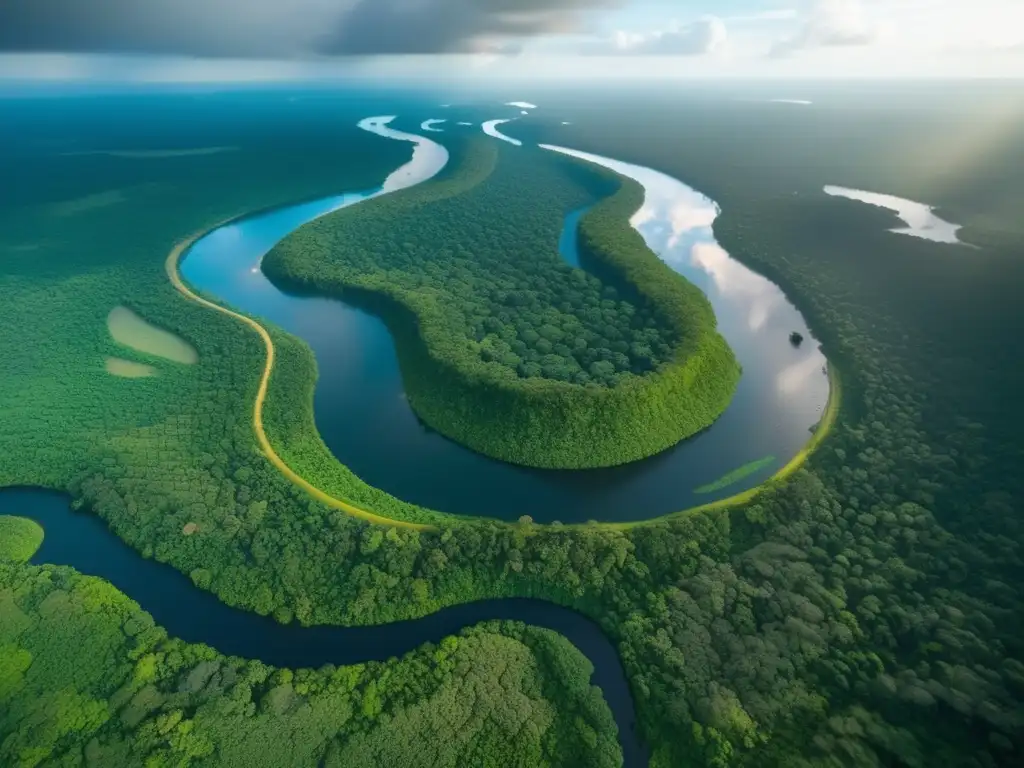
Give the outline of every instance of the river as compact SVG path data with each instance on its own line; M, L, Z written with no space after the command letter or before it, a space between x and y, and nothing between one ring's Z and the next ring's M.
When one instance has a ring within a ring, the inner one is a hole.
M334 299L289 296L272 285L259 270L262 257L289 232L318 216L433 177L448 163L446 149L424 137L392 130L389 116L363 120L359 126L384 137L413 143L413 158L373 189L354 191L261 213L220 227L196 242L181 263L182 276L194 287L239 310L267 319L308 342L320 368L314 404L317 427L334 455L366 481L403 499L444 511L514 519L526 511L538 521L636 520L715 500L760 483L805 445L828 400L828 382L822 371L825 362L803 318L775 285L733 260L715 241L712 226L718 206L681 182L649 169L554 147L503 146L501 152L562 151L611 168L644 184L647 200L631 222L665 263L702 289L714 307L720 328L745 371L732 404L711 428L656 457L619 468L566 472L524 469L480 456L424 427L406 403L392 338L381 319ZM226 605L169 566L144 558L113 535L97 516L71 511L65 495L37 489L0 488L0 514L18 514L38 521L47 535L33 562L66 565L108 581L141 605L175 638L210 645L222 653L293 668L351 664L396 657L486 620L517 620L559 632L589 658L595 669L592 682L600 687L617 723L626 766L646 766L648 756L635 731L635 709L617 650L594 621L575 611L535 599L494 599L455 606L419 619L372 627L288 626ZM571 265L585 269L575 245L581 210L567 212L558 252ZM703 494L697 489L744 465L772 456L774 460L736 484ZM800 346L788 342L794 330L806 339Z
M591 682L600 687L617 725L626 768L645 767L648 756L635 731L635 709L625 673L615 648L596 623L578 612L542 600L510 598L479 601L451 607L418 619L363 627L281 625L272 619L225 605L214 594L196 588L189 578L168 565L146 559L111 533L103 520L87 512L72 512L67 495L35 488L0 488L0 515L16 515L34 520L45 529L45 540L31 562L69 566L82 573L103 578L139 604L172 636L191 643L205 643L223 654L262 661L271 665L292 668L318 668L326 664L349 665L401 656L428 642L435 643L472 625L491 620L512 620L550 629L564 636L591 661L595 669Z
M614 468L564 471L523 468L482 456L431 430L419 420L407 402L392 336L380 318L335 299L287 295L263 276L259 263L276 242L312 218L435 175L448 157L443 147L424 137L388 129L389 118L370 118L360 125L390 138L415 142L420 163L411 171L395 172L381 188L349 193L283 208L231 222L197 241L182 260L181 273L190 285L240 311L269 320L306 341L315 353L319 372L314 399L315 423L330 452L364 481L406 501L445 512L514 520L527 513L537 522L634 521L665 514L721 499L760 484L804 448L827 403L829 390L824 359L803 317L776 285L736 261L715 241L712 224L719 210L714 202L677 180L653 170L594 156L586 156L644 184L648 199L632 223L665 262L704 291L715 309L719 327L744 369L732 404L710 428L649 459ZM569 263L580 265L574 239L581 211L568 212L559 251ZM755 461L760 468L734 483L708 491L718 478ZM502 153L548 151L502 143ZM788 341L794 331L805 339L799 347Z

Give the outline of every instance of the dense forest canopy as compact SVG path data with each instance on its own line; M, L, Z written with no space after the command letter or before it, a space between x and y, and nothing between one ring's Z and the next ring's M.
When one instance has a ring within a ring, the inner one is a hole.
M556 250L564 214L615 190L611 182L600 177L575 179L533 154L498 157L499 145L487 139L474 137L456 150L455 179L440 179L443 190L415 189L325 216L293 233L268 256L264 265L269 274L302 283L327 282L376 289L401 298L425 314L428 298L442 309L429 319L443 324L444 334L467 351L468 361L499 378L516 376L613 387L627 375L648 372L669 358L679 330L656 318L656 309L640 297L638 304L622 298L615 287L562 262Z
M110 585L65 568L21 566L0 562L0 760L4 765L157 766L403 766L428 768L465 765L614 767L622 762L614 723L598 690L588 683L593 667L572 645L555 633L518 624L491 622L389 662L302 670L276 669L257 661L224 657L207 647L169 639L152 618Z
M351 187L370 187L405 158L397 144L337 128L367 114L340 114L336 99L285 112L286 96L250 96L262 106L238 106L178 128L205 132L201 145L239 145L238 152L189 157L164 166L102 156L61 158L26 145L93 125L109 148L156 130L143 110L69 121L74 102L7 110L3 124L2 253L0 482L69 488L85 513L101 515L128 544L175 567L227 602L287 621L345 624L383 622L483 596L534 595L573 606L596 618L621 650L654 766L949 766L971 768L1020 765L1024 757L1021 523L1024 371L1011 353L1022 328L1017 287L1024 282L1020 131L994 131L968 163L950 164L948 151L977 125L995 126L1016 95L1000 90L990 105L947 87L928 101L896 95L844 103L840 92L819 95L829 109L796 109L699 94L671 103L660 90L616 94L620 108L608 110L609 93L560 96L560 108L517 123L516 134L646 164L685 180L723 205L715 234L732 255L777 280L805 313L842 375L845 396L838 426L804 471L739 510L717 510L626 530L499 525L476 521L426 533L387 530L344 518L295 491L256 453L248 416L263 353L250 331L181 300L164 282L162 260L177 239L229 215ZM124 705L109 688L91 686L92 666L64 665L68 648L93 649L81 635L60 643L78 619L60 623L41 610L51 584L68 593L69 572L3 565L4 587L16 592L11 627L41 626L38 646L22 633L0 681L41 676L39 723L55 712L75 714L46 732L76 744L66 725L95 724ZM120 302L196 346L197 366L168 366L151 379L119 380L102 371L103 355L120 354L105 335L104 318ZM868 188L934 204L980 252L886 233L894 223L886 212L840 204L820 193L826 183ZM292 340L286 366L301 384L293 412L305 423L314 366L307 349ZM118 189L122 199L65 216L54 228L51 205ZM119 641L82 659L132 672L137 661ZM3 743L19 749L50 746L28 728L3 720ZM271 726L224 716L224 745ZM143 735L156 740L185 722L158 710ZM266 689L238 689L239 700L256 713ZM191 657L170 653L169 676L194 668ZM298 744L322 743L304 727L286 732ZM174 695L178 684L161 676L157 692ZM74 708L52 697L77 690ZM304 137L285 151L276 136Z
M708 426L727 407L740 370L715 328L715 317L704 295L653 255L628 222L644 201L639 184L594 166L534 149L507 148L487 138L447 138L453 161L440 179L318 218L287 237L263 260L264 272L285 286L357 298L385 316L397 337L410 404L429 425L481 452L513 462L551 468L618 465L656 453ZM569 266L556 250L566 214L592 204L580 223L581 250L600 276Z

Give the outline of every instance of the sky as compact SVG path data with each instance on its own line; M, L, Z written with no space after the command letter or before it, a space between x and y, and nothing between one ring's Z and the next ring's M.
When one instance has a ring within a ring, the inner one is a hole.
M821 78L1024 77L1024 0L143 0L3 0L0 4L0 80L122 80L146 82L276 81L375 76L394 78L490 79L755 78L817 79Z

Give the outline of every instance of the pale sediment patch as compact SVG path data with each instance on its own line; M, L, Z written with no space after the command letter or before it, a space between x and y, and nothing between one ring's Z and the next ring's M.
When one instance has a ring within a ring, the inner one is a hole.
M105 361L105 366L107 373L118 377L131 379L158 376L158 370L152 366L115 357L107 357Z
M42 248L42 244L38 243L28 243L24 244L7 244L0 246L0 250L14 254L28 253L37 251Z
M54 216L63 217L88 212L93 210L108 207L123 202L126 198L121 190L111 190L81 197L71 200L54 203L49 206L49 213Z
M119 150L94 150L70 152L63 153L64 156L79 156L102 155L125 159L159 159L204 156L228 152L238 151L239 147L235 146L213 146L207 147L184 149Z
M192 346L178 336L154 325L139 316L129 308L119 305L110 311L107 320L108 331L114 340L140 352L164 358L171 361L184 364L195 364L198 360L198 353Z

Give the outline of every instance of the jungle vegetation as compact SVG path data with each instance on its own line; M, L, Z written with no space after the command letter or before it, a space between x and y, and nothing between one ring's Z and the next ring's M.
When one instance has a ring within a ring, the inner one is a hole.
M730 253L776 280L802 309L844 378L840 423L804 469L742 508L675 517L630 529L506 526L475 520L424 533L370 526L334 513L290 488L255 451L248 415L263 357L254 333L181 300L164 282L162 260L181 235L243 211L338 190L372 184L405 158L395 143L338 130L341 106L324 99L252 136L282 105L266 94L245 109L226 96L232 118L191 122L177 129L204 133L192 146L240 145L240 152L174 159L175 166L95 155L56 159L25 144L29 137L55 140L99 117L73 114L74 100L14 110L0 128L11 185L0 188L2 272L0 482L67 488L84 512L98 514L130 545L177 568L230 604L300 623L373 623L414 616L476 597L516 594L544 597L577 608L598 620L622 654L654 766L997 767L1024 761L1023 530L1017 510L1024 508L1022 366L1009 354L1022 330L1017 286L1024 284L1024 230L1015 212L1024 200L1020 132L993 133L970 164L936 176L949 158L945 152L982 120L998 120L1011 93L985 107L961 92L952 107L898 98L839 110L790 110L731 100L668 104L662 92L621 93L621 112L607 109L607 93L565 97L559 119L523 121L518 134L657 167L711 195L724 209L715 233ZM159 378L119 380L102 371L103 356L120 353L106 335L105 316L119 302L190 342L200 354L196 366L162 366ZM828 182L934 201L980 252L888 234L885 212L833 204L819 190ZM137 110L101 126L108 149L157 129L181 104L157 116ZM127 189L119 202L66 216L57 238L45 206L113 189ZM76 684L63 644L32 650L52 693ZM295 343L288 368L313 376L308 350ZM32 621L42 620L39 606L27 600L18 610ZM125 667L136 662L123 649L102 657ZM28 726L3 725L3 739L18 739ZM280 135L305 137L284 148Z
M588 683L593 667L570 643L553 632L514 623L488 622L389 662L292 670L220 655L210 648L171 639L138 606L105 582L62 567L0 564L0 764L24 768L41 765L116 766L366 766L452 767L457 765L614 767L622 762L615 724L599 692Z
M38 524L31 520L23 518L10 516L0 516L0 561L10 561L20 563L27 562L38 549L44 538L44 532Z
M441 179L332 213L304 226L282 241L263 261L264 273L287 288L347 297L382 314L395 336L410 405L425 422L444 434L490 456L520 464L560 469L619 465L660 452L711 424L728 404L739 376L739 367L717 329L714 314L703 293L663 264L628 222L644 201L641 185L570 158L553 158L538 150L509 149L488 138L449 140L452 160ZM580 249L601 277L566 265L556 251L566 214L602 197L580 222Z

